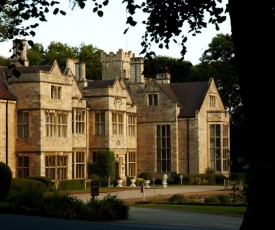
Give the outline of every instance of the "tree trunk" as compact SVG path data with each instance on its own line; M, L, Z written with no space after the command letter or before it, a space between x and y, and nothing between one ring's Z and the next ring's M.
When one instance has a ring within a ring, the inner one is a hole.
M262 2L251 1L229 0L229 11L231 22L232 33L237 65L237 69L244 107L245 125L242 134L243 134L242 149L247 157L248 166L247 177L247 194L248 206L242 223L240 229L252 229L256 228L267 229L275 228L275 224L273 211L275 198L273 193L274 179L274 165L273 161L274 149L272 147L274 124L271 110L274 105L271 93L274 88L272 84L275 70L274 51L275 42L274 35L274 19L272 9L271 0Z

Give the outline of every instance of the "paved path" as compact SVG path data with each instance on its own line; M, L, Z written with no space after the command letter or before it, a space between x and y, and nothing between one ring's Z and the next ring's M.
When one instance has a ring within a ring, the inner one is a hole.
M208 186L204 185L186 186L187 185L181 186L168 186L165 188L159 185L155 186L151 185L150 188L145 188L144 193L141 193L141 188L127 186L127 190L120 190L122 191L117 190L113 192L107 193L100 192L98 197L96 198L100 199L107 195L107 194L116 195L121 198L125 200L130 199L140 198L140 201L146 201L146 198L149 198L169 195L178 194L187 194L200 192L215 191L222 191L224 190L224 186ZM85 201L86 201L92 198L91 197L90 193L88 194L80 194L74 195L81 199Z
M198 213L182 210L170 210L157 208L139 207L130 206L129 217L127 220L100 222L80 221L59 219L57 218L37 217L18 215L0 214L0 230L34 230L38 229L43 230L57 230L62 229L73 230L78 229L111 230L116 229L125 230L129 229L132 230L136 229L149 230L155 229L182 230L238 230L242 222L243 218L242 216L237 216L218 214ZM152 187L149 189L145 189L145 198L155 196L170 195L179 193L184 194L209 191L220 191L224 190L223 186L169 186L166 188L150 186ZM111 192L110 194L115 194L124 199L143 198L140 188L129 188L129 190ZM84 201L91 198L90 194L78 194L77 197L84 200ZM101 198L107 195L106 193L100 193L98 198Z

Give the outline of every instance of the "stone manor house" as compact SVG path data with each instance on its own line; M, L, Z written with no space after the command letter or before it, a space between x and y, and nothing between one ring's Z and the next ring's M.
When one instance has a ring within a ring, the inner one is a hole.
M25 45L20 58L24 61L24 66L16 59L12 61L21 73L20 77L13 76L8 67L0 66L0 161L8 164L12 171L13 177L23 178L31 176L47 176L54 180L59 179L66 179L87 178L87 167L88 163L96 162L99 151L107 148L115 152L116 164L116 177L124 179L129 176L137 176L142 172L150 172L154 177L161 179L164 174L168 174L168 181L175 173L188 174L195 174L204 173L208 168L228 176L230 170L229 166L230 132L229 128L230 116L223 105L213 78L207 81L182 83L170 83L170 76L169 72L157 74L156 79L146 79L143 75L144 59L140 57L135 57L132 52L125 52L121 49L116 53L101 53L102 73L102 81L86 80L85 64L73 59L67 58L66 70L60 69L57 60L52 65L38 66L32 66L27 57L26 40L21 40ZM13 53L17 52L16 45Z

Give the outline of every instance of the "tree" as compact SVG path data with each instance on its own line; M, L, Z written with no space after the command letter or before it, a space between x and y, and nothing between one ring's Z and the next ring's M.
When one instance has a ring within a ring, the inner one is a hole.
M50 45L49 45L45 55L45 64L49 64L50 65L56 60L58 60L58 64L63 71L66 67L66 61L68 57L70 58L77 59L78 55L78 50L76 47L72 47L67 44L63 44L59 42L51 42Z
M274 228L273 213L267 210L274 206L273 191L274 164L271 159L273 151L271 144L274 136L270 134L274 129L274 122L263 122L263 119L272 119L269 107L273 105L273 86L268 77L274 75L274 55L275 47L273 30L275 21L274 17L275 1L271 0L257 3L249 1L229 0L226 13L230 15L232 36L238 77L243 107L244 120L242 148L248 159L247 184L247 192L248 206L240 229L250 229L260 226L267 229ZM161 48L169 48L169 42L176 42L176 37L181 36L182 49L181 54L183 59L186 52L185 43L187 39L182 32L183 25L187 22L190 28L189 33L196 35L209 24L213 24L219 29L218 24L225 20L223 9L216 4L221 0L202 0L198 1L190 0L165 0L159 1L143 0L138 4L132 0L122 0L126 5L126 9L130 15L126 20L129 27L125 30L125 34L130 27L137 25L133 17L137 9L141 10L149 16L144 22L146 29L141 43L143 48L141 54L155 55L150 50L152 42L156 43ZM12 0L17 8L12 16L20 16L22 20L27 20L31 17L39 16L43 21L45 18L43 10L50 5L47 1L29 1L37 4L48 3L47 7L37 8L37 5L27 4L20 0ZM103 7L110 1L106 0L101 4L94 0L93 12L103 17ZM73 0L76 7L85 8L85 0ZM19 34L18 28L8 32L11 39ZM20 25L22 21L14 19L15 26ZM205 11L211 15L206 22ZM7 1L2 1L0 5L6 7ZM271 199L267 202L262 199L267 197Z
M6 58L2 56L0 56L0 66L9 66L10 64L10 59Z
M145 77L155 78L157 73L164 73L162 72L168 71L171 75L171 82L183 82L192 81L192 65L191 63L187 61L181 60L180 61L175 58L164 56L157 56L153 58L149 58L145 59L144 64L144 73Z
M45 53L43 45L38 43L35 43L31 48L27 50L27 56L30 64L33 65L40 66L38 65L43 65L45 62Z
M86 75L88 79L99 80L101 80L102 74L102 70L100 58L100 49L97 48L90 44L91 45L85 45L84 43L80 45L78 57L79 61L85 62L86 64Z

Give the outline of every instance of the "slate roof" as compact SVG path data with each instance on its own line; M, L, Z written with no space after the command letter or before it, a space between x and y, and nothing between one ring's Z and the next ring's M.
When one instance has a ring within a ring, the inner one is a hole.
M113 86L113 85L115 81L115 79L111 80L100 80L96 81L92 80L87 80L88 82L87 87L90 88L102 88L109 87Z
M20 67L16 67L16 68L20 73L24 74L37 73L41 71L50 71L52 67L52 65L45 65L41 66L34 66ZM6 67L4 71L6 75L11 74L11 70L10 70L7 68Z
M199 111L203 102L210 85L210 81L202 81L200 82L196 82L178 83L162 84L158 84L161 89L175 102L182 108L180 114L179 113L179 118L188 118L195 117L196 113L196 111Z
M16 100L16 98L8 89L6 82L5 75L4 71L8 69L7 67L1 67L0 65L0 99L9 100Z

